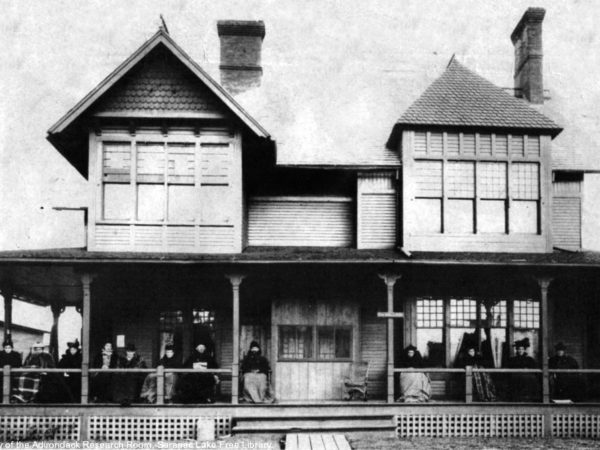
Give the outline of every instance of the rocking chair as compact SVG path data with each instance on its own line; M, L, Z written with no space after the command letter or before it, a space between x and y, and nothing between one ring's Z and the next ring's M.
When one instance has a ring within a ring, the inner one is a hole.
M352 365L351 367L349 376L343 379L343 386L344 400L361 399L367 402L368 391L367 393L368 382L369 366L370 366L369 362L360 362Z

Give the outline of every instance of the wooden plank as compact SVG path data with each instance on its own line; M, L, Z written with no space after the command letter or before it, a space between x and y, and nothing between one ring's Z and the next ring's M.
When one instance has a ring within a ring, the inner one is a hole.
M352 450L349 444L344 435L340 435L336 434L337 435L333 435L333 437L336 443L339 450Z
M310 439L308 435L304 434L299 434L298 437L298 450L311 450L311 448Z
M309 435L311 446L311 450L326 450L321 434L313 434Z
M325 450L338 450L338 447L334 439L333 435L329 434L323 434L322 437L323 443L325 447Z
M298 435L296 434L287 434L286 436L285 449L288 450L298 450Z

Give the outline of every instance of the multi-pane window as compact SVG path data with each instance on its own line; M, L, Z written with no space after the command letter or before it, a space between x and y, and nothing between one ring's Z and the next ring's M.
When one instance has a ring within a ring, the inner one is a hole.
M279 327L279 360L314 360L318 361L337 360L346 360L351 359L352 353L352 331L351 327L345 326L318 326L287 325Z
M456 299L452 298L450 301L450 326L457 327L470 327L474 325L477 318L477 303L475 300L467 299Z
M486 233L509 234L521 233L540 234L540 136L434 132L415 132L414 147L414 201L413 216L419 234L443 233L457 235Z
M214 328L215 324L215 311L206 309L193 309L192 313L193 315L193 324L201 324L209 327L210 328Z
M454 297L439 299L421 297L416 299L416 346L431 367L447 365L452 366L469 345L479 345L481 350L495 367L501 366L508 337L509 327L514 330L514 339L529 338L532 346L529 354L536 355L535 347L538 341L538 332L540 321L539 302L532 300L515 300L511 302L504 300L479 299L464 297ZM509 321L509 307L512 307L512 321Z
M279 358L282 359L296 360L303 359L311 359L313 354L312 352L313 348L312 342L313 330L311 326L279 326Z
M540 325L539 316L540 315L539 302L528 300L516 300L514 303L514 322L515 328L530 329L538 329Z

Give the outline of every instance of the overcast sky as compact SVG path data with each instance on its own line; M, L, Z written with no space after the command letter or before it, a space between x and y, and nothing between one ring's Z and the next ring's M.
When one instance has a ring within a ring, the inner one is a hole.
M511 86L513 55L509 35L527 6L540 6L548 9L544 26L544 60L547 85L551 90L556 86L573 99L572 105L582 109L584 120L597 126L600 121L596 108L600 101L600 57L597 27L600 14L600 2L568 0L544 1L428 1L424 0L354 1L245 0L241 1L50 1L0 0L2 13L0 36L4 46L1 54L0 145L0 249L83 246L79 213L53 212L52 206L79 206L87 204L82 194L86 182L45 139L47 129L157 30L161 13L165 17L171 36L197 62L210 68L217 62L219 49L215 23L220 19L263 19L268 33L264 45L265 63L284 64L302 59L306 52L327 50L335 58L367 59L373 64L401 50L408 57L434 57L429 78L439 76L442 65L455 53L470 67L500 86Z

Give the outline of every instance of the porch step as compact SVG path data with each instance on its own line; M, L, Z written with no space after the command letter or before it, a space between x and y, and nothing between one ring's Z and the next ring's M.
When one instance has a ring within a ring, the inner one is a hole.
M235 433L267 433L290 432L300 433L305 432L350 431L354 432L363 431L385 431L394 430L394 425L393 416L375 416L367 417L361 416L315 417L275 417L271 418L259 417L254 418L248 417L237 418L236 423L232 430Z

